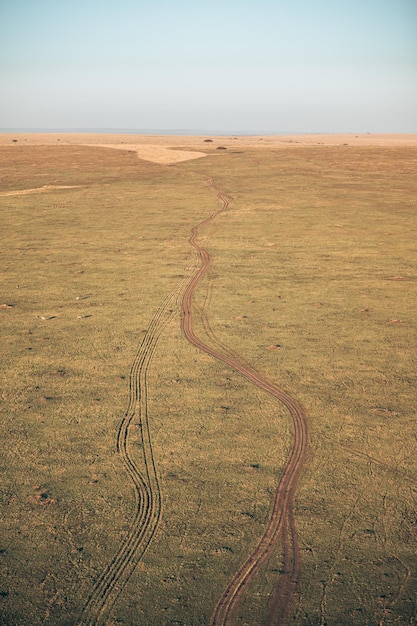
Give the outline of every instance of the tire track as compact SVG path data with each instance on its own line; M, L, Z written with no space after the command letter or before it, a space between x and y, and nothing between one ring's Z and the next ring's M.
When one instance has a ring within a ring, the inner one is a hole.
M93 626L102 622L122 591L143 556L155 533L161 516L161 495L149 427L148 402L148 371L159 339L164 329L177 314L181 297L190 277L185 277L164 300L153 317L132 363L129 376L129 398L128 409L118 428L116 440L116 449L134 486L135 496L135 513L128 531L120 544L116 553L111 561L102 572L85 604L79 624L86 626ZM129 429L133 421L137 421L140 436L141 458L139 462L131 452L129 442Z
M221 213L227 210L229 203L222 191L217 188L212 179L208 182L216 192L223 206L192 229L189 242L197 252L201 265L191 279L184 292L181 310L182 317L181 322L183 333L190 343L202 351L229 366L250 382L275 398L288 409L293 423L293 443L291 452L283 471L276 491L269 523L259 543L228 584L215 610L212 620L212 626L230 626L237 606L253 577L272 552L278 540L282 540L284 559L284 576L272 603L272 613L269 617L269 624L282 624L287 614L293 598L299 576L300 560L293 509L293 502L297 481L307 452L307 434L306 413L301 404L286 392L269 381L242 361L232 351L220 349L220 342L215 342L217 348L204 343L195 333L193 321L193 297L198 284L210 267L212 260L210 253L197 242L200 230ZM206 321L206 329L213 338Z
M210 339L212 346L216 346L218 350L226 354L230 357L240 361L242 364L243 360L242 357L222 342L215 334L211 327L208 315L207 310L211 302L213 284L210 282L204 301L201 306L194 304L194 309L198 314L205 334L208 339Z
M283 546L283 568L281 578L269 601L269 606L265 626L278 626L285 623L295 593L297 589L301 566L293 507L292 502L288 512L288 518L284 521L282 530ZM285 538L289 528L290 537Z
M251 579L270 554L280 537L283 543L284 565L284 575L275 595L272 605L275 618L270 624L281 624L281 617L286 615L290 606L299 574L299 554L292 503L297 479L306 453L307 433L304 411L300 404L285 392L265 379L216 338L210 326L203 306L200 312L205 331L216 347L208 346L195 335L193 324L193 295L200 281L210 267L212 258L209 252L197 243L197 239L201 229L227 209L229 203L222 191L209 179L210 186L216 190L223 206L192 228L189 242L196 250L201 265L189 276L183 279L164 300L153 317L132 364L129 377L129 402L127 411L119 426L116 439L116 449L133 484L135 495L135 513L129 529L110 563L104 568L86 602L79 622L80 626L95 626L103 622L145 553L156 531L161 515L161 493L158 479L149 427L148 404L148 371L161 334L165 328L175 316L181 300L181 327L186 338L197 348L228 365L259 388L272 395L287 407L292 417L294 426L294 438L293 447L277 489L270 521L259 544L229 583L217 606L212 622L213 626L230 625L233 613ZM130 449L129 438L129 429L134 419L139 424L141 454L141 463L137 460Z

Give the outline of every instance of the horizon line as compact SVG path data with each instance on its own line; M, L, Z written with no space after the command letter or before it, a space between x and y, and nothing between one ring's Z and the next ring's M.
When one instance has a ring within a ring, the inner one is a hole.
M299 131L257 130L224 130L202 129L153 129L106 127L59 127L55 128L35 127L0 127L0 134L19 133L74 133L111 134L174 135L205 135L222 136L226 135L249 136L282 135L392 135L403 135L416 134L417 131L390 132L386 131Z

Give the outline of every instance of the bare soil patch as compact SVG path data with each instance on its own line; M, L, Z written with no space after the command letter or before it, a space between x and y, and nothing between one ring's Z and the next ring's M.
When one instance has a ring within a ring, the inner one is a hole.
M9 191L0 193L0 196L10 196L25 195L29 194L38 193L48 192L61 189L70 189L80 187L79 185L44 185L44 186L36 188Z

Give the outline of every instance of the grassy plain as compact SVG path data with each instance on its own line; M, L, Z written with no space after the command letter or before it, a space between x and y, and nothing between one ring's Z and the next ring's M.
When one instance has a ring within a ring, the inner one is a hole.
M150 320L163 299L196 262L187 240L191 228L218 207L218 198L206 181L210 176L230 199L229 209L206 228L201 239L213 255L213 266L196 294L196 308L205 310L215 336L303 403L309 416L309 454L297 491L295 514L302 552L300 589L288 623L302 625L414 624L417 618L416 499L417 490L415 422L417 257L416 250L417 147L409 146L309 146L286 149L227 144L227 150L217 151L220 141L200 142L207 157L170 166L139 160L134 152L73 145L2 145L0 193L49 185L76 186L26 195L0 196L2 245L1 310L1 463L0 606L1 624L76 624L93 585L128 530L135 506L133 490L115 448L116 431L127 407L129 369ZM258 541L268 518L275 487L291 445L291 424L286 411L231 371L188 344L180 334L179 315L161 336L149 374L149 412L154 454L162 491L162 517L153 542L107 617L105 623L156 626L164 624L206 625L228 580ZM236 624L261 625L282 564L279 548L255 580L235 619ZM197 320L198 334L204 335L203 319Z

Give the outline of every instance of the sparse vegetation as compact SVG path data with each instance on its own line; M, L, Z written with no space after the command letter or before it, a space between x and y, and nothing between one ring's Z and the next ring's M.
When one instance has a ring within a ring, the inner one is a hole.
M76 187L0 198L2 231L0 427L3 445L2 461L0 557L0 612L2 624L76 624L96 582L128 532L136 506L134 492L115 445L117 431L128 406L130 368L151 319L161 303L197 261L188 243L190 228L216 209L218 198L206 181L211 175L229 199L229 208L200 234L215 260L195 299L195 308L208 314L198 318L197 331L207 337L207 318L214 337L301 401L309 419L309 453L297 492L295 511L302 558L298 596L288 623L302 625L413 624L416 618L416 470L415 399L416 287L415 214L417 149L410 147L315 146L285 150L263 149L219 153L209 145L212 156L167 167L142 161L126 151L70 146L1 146L1 192L55 185ZM224 366L188 344L180 333L179 310L161 335L148 372L150 432L162 497L161 517L150 546L106 616L108 623L206 625L229 579L259 539L270 513L273 495L292 442L291 424L285 409ZM279 547L252 584L236 617L236 624L262 624L283 563ZM130 450L139 466L142 462L138 422L129 425Z

